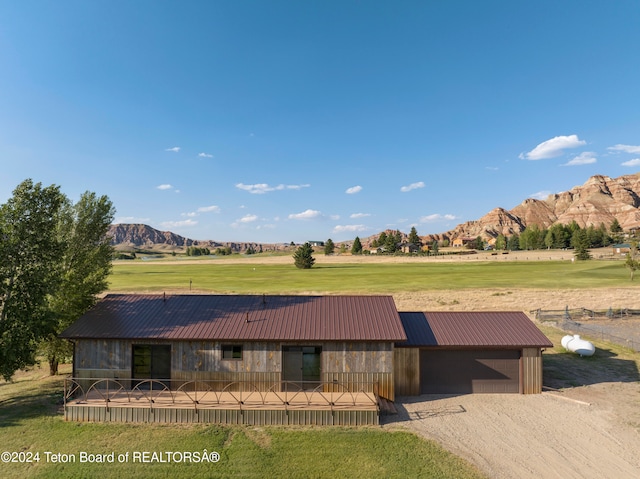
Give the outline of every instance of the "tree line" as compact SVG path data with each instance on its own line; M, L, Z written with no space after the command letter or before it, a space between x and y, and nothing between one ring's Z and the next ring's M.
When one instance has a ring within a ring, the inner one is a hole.
M108 198L88 191L82 194L78 202L74 203L65 196L56 185L45 187L28 179L16 187L11 198L0 206L0 373L5 380L9 380L17 370L34 365L41 353L48 360L51 374L57 374L59 360L71 355L71 345L66 341L58 339L57 335L96 303L98 295L108 288L107 279L111 271L113 251L107 232L116 211Z
M528 250L551 249L560 249L584 247L591 248L605 247L621 241L623 231L618 221L615 218L608 229L603 222L596 228L593 224L583 229L574 221L568 224L555 224L548 228L541 228L537 225L528 226L519 234L514 234L510 236L498 235L495 244L495 249L502 250Z

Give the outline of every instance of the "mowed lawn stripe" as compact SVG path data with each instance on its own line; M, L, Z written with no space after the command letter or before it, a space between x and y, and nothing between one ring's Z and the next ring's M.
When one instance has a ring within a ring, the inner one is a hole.
M412 291L476 288L529 288L564 289L632 286L628 273L621 262L589 261L573 263L566 261L495 263L485 262L469 263L402 263L398 264L352 263L317 265L308 270L299 270L292 265L280 264L226 264L218 263L187 264L181 263L116 263L110 278L110 292L137 291L190 290L229 293L297 293L308 292L377 294Z

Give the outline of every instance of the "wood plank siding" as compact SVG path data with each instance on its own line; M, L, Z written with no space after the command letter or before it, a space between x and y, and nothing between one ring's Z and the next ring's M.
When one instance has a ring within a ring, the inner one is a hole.
M251 381L259 390L266 390L282 380L282 346L309 345L301 342L234 342L242 346L242 359L222 359L222 347L227 342L211 341L171 341L122 339L116 340L77 339L75 347L74 377L79 378L130 378L132 371L132 350L134 345L151 344L171 344L171 381L174 385L186 381L200 380ZM376 393L390 400L394 400L393 365L393 344L389 342L313 342L313 346L321 347L321 380L342 385L354 391L363 390ZM373 391L375 382L378 391Z
M543 371L542 354L540 348L523 348L521 360L522 374L521 372L522 390L522 394L538 394L542 392Z
M395 387L395 393L399 396L415 396L420 395L420 363L419 348L395 348L394 353L394 365Z

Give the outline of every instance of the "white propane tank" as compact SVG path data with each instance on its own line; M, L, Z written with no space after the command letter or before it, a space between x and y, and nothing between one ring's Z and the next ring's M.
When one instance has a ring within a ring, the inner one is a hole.
M562 338L561 343L564 348L569 351L580 355L581 356L592 356L595 351L595 347L591 342L581 339L579 335L567 335Z

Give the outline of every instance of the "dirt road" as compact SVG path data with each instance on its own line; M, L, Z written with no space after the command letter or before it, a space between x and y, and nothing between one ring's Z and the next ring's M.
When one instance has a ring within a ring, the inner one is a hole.
M588 478L635 479L640 477L640 436L637 423L633 425L630 421L639 420L640 386L636 383L602 383L563 393L544 393L540 395L470 395L447 397L426 395L413 398L401 398L397 403L399 414L390 418L384 427L391 428L401 426L440 443L443 447L475 464L491 478L519 479L534 478Z

